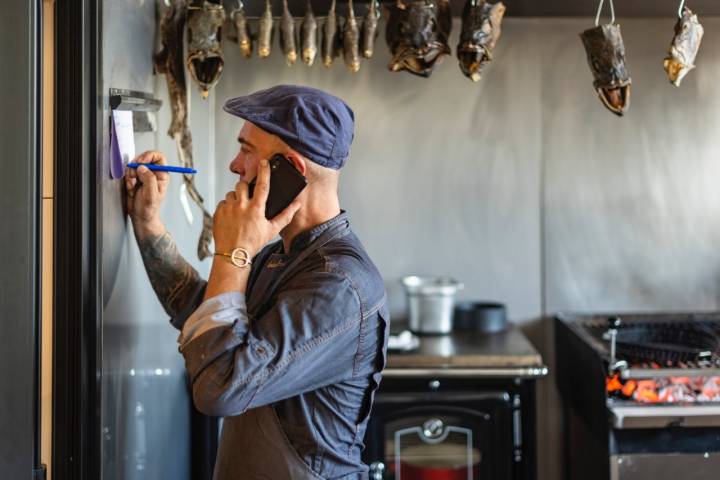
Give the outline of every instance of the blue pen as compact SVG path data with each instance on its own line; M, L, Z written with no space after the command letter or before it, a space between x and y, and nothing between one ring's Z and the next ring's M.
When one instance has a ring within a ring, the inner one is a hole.
M160 171L180 173L193 174L197 173L197 170L189 168L173 166L152 164L148 163L128 163L126 167L133 168L137 168L141 166L145 166L152 171Z

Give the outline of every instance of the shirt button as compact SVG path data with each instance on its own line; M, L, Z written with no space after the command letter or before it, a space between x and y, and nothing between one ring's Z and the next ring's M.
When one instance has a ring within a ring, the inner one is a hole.
M266 351L265 350L263 347L257 347L256 349L257 353L262 354Z

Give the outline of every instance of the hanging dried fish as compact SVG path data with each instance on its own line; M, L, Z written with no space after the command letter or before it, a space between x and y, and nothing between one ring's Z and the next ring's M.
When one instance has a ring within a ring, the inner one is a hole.
M462 72L473 81L480 81L482 70L493 59L492 52L501 33L501 24L505 11L504 3L489 4L482 0L467 0L462 17L462 29L457 50L457 55Z
M607 108L618 116L622 116L629 106L630 102L631 80L629 73L625 65L625 50L619 25L611 23L595 27L584 31L580 35L586 50L589 65L594 77L594 86L602 102Z
M265 9L259 21L258 44L258 56L261 58L266 58L270 55L273 36L273 29L274 25L270 0L266 0L266 4Z
M231 17L233 19L236 29L239 48L242 55L247 58L251 58L253 49L252 38L250 34L248 22L244 12L242 1L238 1L238 7L232 12Z
M359 71L360 67L359 42L359 28L354 13L352 0L348 0L348 15L344 24L343 31L343 48L345 64L351 72L355 73Z
M374 44L379 32L378 31L378 25L379 13L377 5L377 0L371 0L368 11L363 19L361 37L361 52L363 57L367 58L371 58L374 52Z
M210 89L218 82L223 68L224 62L221 46L221 30L225 17L225 13L222 5L213 3L206 0L199 6L189 6L187 15L188 31L188 53L187 64L189 72L200 88L203 98L207 98Z
M179 158L184 167L193 168L192 143L191 133L188 127L188 96L183 57L183 40L186 23L187 9L186 0L170 0L170 6L162 17L160 26L161 44L161 49L154 57L154 64L157 72L165 75L167 84L172 115L168 135L175 140ZM204 200L195 187L192 175L183 175L183 180L191 198L199 207L203 214L203 224L198 245L197 253L200 260L212 256L209 247L212 238L212 217L204 206Z
M334 59L338 54L338 21L336 13L336 0L332 0L330 8L323 26L322 51L322 59L325 67L330 67Z
M297 58L295 27L295 22L288 8L287 0L283 0L283 11L281 19L280 34L280 44L288 66L292 66L296 62Z
M386 41L390 49L392 57L388 67L392 71L406 70L411 73L424 77L429 77L445 56L451 53L448 41L452 25L450 8L448 0L414 0L407 4L401 0L397 0L397 4L391 7L386 32Z
M303 62L310 66L313 64L317 51L317 24L311 5L310 0L308 0L307 3L306 12L301 27L301 38L302 58Z
M694 61L700 46L704 32L704 29L698 21L697 16L687 7L683 7L682 14L675 26L675 35L669 48L668 57L664 59L664 68L669 78L670 82L676 86L680 86L681 81L688 72L695 68Z

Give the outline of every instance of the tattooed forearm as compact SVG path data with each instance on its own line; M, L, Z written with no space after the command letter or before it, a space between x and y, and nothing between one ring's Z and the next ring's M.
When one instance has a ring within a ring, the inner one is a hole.
M165 231L161 234L146 235L138 238L138 244L149 279L160 301L168 314L174 317L183 312L196 297L199 291L205 287L205 282L198 273L180 254L174 241L168 232Z

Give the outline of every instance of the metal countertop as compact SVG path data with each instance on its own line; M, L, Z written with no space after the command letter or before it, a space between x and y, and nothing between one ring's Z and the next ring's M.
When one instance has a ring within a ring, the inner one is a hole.
M481 377L542 377L547 375L547 368L544 364L541 356L521 331L511 325L507 330L493 334L482 334L474 332L455 332L445 335L421 335L419 348L408 352L388 350L388 360L383 376L419 377L424 376Z

